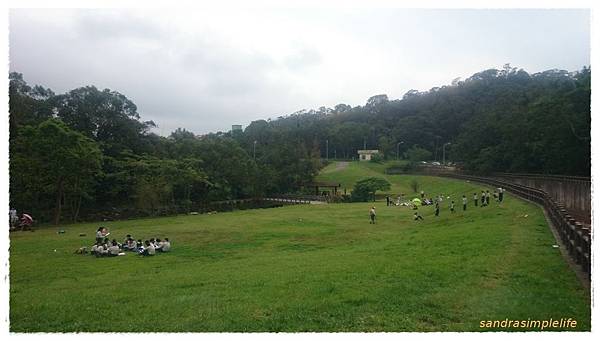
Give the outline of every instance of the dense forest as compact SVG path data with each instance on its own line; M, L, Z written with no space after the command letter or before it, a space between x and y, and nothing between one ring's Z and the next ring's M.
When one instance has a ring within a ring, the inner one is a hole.
M301 111L274 119L254 121L242 132L220 132L197 136L184 128L178 128L166 138L151 132L157 123L142 120L135 104L119 92L87 86L58 95L51 90L38 85L28 85L21 74L11 72L9 94L10 198L11 206L33 214L41 221L74 221L100 210L134 209L152 213L168 207L190 207L203 202L297 192L315 176L325 159L353 159L358 148L379 149L387 159L441 160L443 149L447 160L461 164L466 170L479 173L512 172L582 175L590 174L590 67L574 72L553 70L532 74L506 65L502 70L486 70L463 80L456 79L451 85L433 88L424 92L410 90L400 100L389 100L385 94L371 97L364 106L352 107L346 104Z

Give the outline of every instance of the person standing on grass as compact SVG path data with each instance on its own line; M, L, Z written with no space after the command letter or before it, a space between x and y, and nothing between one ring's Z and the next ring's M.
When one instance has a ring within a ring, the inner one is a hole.
M503 200L503 198L504 188L500 187L499 190L499 202L502 202Z
M465 195L463 195L462 200L463 207L463 211L466 211L467 207L467 199Z
M486 199L485 192L486 191L482 190L481 195L481 207L482 207L486 206L486 202L485 197Z
M421 194L421 199L424 199L425 195L424 191L423 190L419 193Z
M389 208L390 204L390 199L389 195L387 196L386 197L386 204Z
M490 204L490 195L489 190L486 190L485 196L486 202L486 206Z
M376 215L375 208L376 207L372 207L369 212L370 218L370 224L375 224Z
M435 205L435 216L439 216L439 204L436 200Z
M477 193L475 193L473 194L474 206L477 207L478 205L478 197Z
M10 228L11 230L16 228L16 227L18 220L18 214L16 209L12 208L11 208L9 212Z
M454 213L454 201L451 201L450 208L451 213Z

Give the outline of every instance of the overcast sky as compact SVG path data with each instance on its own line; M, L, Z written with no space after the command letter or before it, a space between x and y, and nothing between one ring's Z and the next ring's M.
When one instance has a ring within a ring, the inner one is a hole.
M588 10L474 10L344 9L319 10L299 9L239 11L162 10L72 10L12 9L9 14L9 44L10 70L23 73L28 84L40 84L60 93L87 85L119 91L135 102L143 120L154 120L159 126L156 132L165 136L178 127L183 127L197 134L229 130L232 124L242 124L245 128L252 120L274 118L301 110L346 103L353 106L364 105L371 95L386 94L392 99L400 98L409 89L425 90L450 83L456 77L466 78L476 72L510 63L531 73L556 68L573 71L590 64L590 19Z

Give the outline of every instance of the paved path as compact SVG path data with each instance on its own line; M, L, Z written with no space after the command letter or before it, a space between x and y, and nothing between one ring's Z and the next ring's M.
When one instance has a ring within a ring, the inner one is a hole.
M348 167L349 163L350 162L341 161L336 163L336 167L323 172L324 173L329 173L341 171Z

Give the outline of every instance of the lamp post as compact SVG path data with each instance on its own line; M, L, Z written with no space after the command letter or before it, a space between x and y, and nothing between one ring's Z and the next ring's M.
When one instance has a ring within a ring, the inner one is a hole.
M255 159L256 153L256 146L257 142L256 139L253 143L253 159Z
M328 155L329 155L328 152L328 138L326 141L326 158L327 162L329 160Z
M442 165L445 166L445 149L446 145L450 145L451 143L449 142L444 144L443 145L443 160Z
M403 144L404 142L405 141L400 141L402 142L397 143L397 151L396 160L400 159L399 158L399 148L400 144Z

